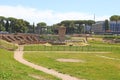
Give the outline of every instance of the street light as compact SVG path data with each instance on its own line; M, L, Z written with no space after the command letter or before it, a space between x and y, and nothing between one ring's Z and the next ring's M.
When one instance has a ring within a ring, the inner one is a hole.
M10 23L12 22L8 21L9 27L10 32L9 30L10 34L12 31L11 32L12 28L10 25Z
M1 30L1 18L0 20L0 32Z
M85 24L82 24L83 28L83 32L85 35Z
M3 20L5 29L6 32L6 20Z
M84 31L83 29L84 33L84 34L86 42L87 42L87 35L85 34L86 26L85 24L82 24L84 28L83 27Z

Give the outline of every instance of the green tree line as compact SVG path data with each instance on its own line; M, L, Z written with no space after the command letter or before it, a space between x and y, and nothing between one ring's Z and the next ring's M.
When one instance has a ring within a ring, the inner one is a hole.
M28 31L30 27L30 23L29 22L22 19L18 19L11 17L5 18L7 17L0 16L0 31L6 31L10 33L16 33L17 32L24 33L28 32Z
M92 20L64 20L66 21L62 21L61 24L65 24L64 25L66 28L66 33L69 34L78 33L82 33L84 29L84 27L88 25L88 26L92 26L92 24L96 23Z
M50 26L48 26L45 22L41 22L37 23L37 24L36 26L34 22L32 25L27 21L22 19L19 19L11 17L5 18L7 17L1 16L0 17L0 31L6 31L10 33L32 33L47 34L57 34L58 32L58 28L62 25L64 25L66 28L66 34L75 34L73 33L79 34L84 32L84 27L87 26L93 26L91 25L95 23L95 21L91 20L66 20L59 22L61 23L54 24ZM110 17L110 21L116 21L117 24L117 21L120 21L120 16L118 15L113 15ZM106 31L109 30L109 21L107 20L105 20L105 27L106 25L105 29ZM90 31L86 33L88 33L91 31L89 30Z
M69 34L77 33L81 33L83 29L83 24L87 25L91 25L95 22L94 21L90 20L66 20L61 22L57 24L55 24L51 26L46 26L48 25L44 22L41 22L37 23L36 27L34 23L32 24L34 25L29 25L31 24L27 21L22 19L19 19L11 17L5 18L7 17L1 16L0 17L0 31L6 31L10 33L35 33L37 29L38 30L39 28L39 33L42 34L46 33L51 34L57 34L58 32L58 27L62 25L64 25L66 28L66 33Z

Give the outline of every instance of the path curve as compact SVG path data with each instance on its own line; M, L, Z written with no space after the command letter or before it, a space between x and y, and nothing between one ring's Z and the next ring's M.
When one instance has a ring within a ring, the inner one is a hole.
M70 75L60 73L52 69L50 69L40 66L37 65L27 61L23 59L23 52L24 54L23 50L23 46L19 46L19 48L15 51L14 52L14 56L15 60L16 60L21 63L31 67L37 70L39 70L46 73L50 74L59 78L63 80L85 80L83 79L77 79L79 78L68 76Z

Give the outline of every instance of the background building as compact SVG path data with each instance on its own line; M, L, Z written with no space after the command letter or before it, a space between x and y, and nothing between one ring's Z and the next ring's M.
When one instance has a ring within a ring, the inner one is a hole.
M104 29L105 25L104 27L104 21L100 21L96 22L96 23L92 25L91 30L92 32L96 34L100 34L105 32L105 27Z
M108 23L109 27L109 29L106 33L105 28L105 21L100 21L96 22L96 23L92 25L91 30L93 33L98 34L110 33L115 34L120 34L120 21L109 21L109 25Z

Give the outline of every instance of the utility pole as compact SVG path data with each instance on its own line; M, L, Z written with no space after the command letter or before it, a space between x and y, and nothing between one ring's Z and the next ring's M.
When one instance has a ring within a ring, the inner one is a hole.
M95 22L95 18L96 18L94 13L94 20Z

